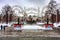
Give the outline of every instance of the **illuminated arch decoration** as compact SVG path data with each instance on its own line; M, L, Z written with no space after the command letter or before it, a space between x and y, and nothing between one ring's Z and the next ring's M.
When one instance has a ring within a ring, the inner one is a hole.
M20 6L16 5L14 6L13 6L12 10L14 11L14 15L17 16L23 16L24 15L23 12L23 8Z
M34 16L38 16L38 9L33 8L30 8L26 9L26 10L28 14L29 17L29 15Z

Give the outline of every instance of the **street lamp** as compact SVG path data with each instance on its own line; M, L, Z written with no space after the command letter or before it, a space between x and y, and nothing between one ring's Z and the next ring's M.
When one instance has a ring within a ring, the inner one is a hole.
M47 24L49 24L49 14L47 10L46 12L47 20Z

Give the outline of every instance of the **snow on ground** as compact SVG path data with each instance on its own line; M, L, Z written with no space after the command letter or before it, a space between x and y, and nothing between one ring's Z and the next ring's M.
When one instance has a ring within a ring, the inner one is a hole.
M20 29L37 29L48 30L54 30L50 27L46 28L44 26L34 25L25 25Z
M36 25L28 25L28 24L24 25L20 28L19 27L14 28L15 30L19 30L22 29L23 31L24 29L42 29L42 30L52 30L52 28L49 27L49 28L45 28L44 26L40 26L43 25L44 23L39 23L39 25L36 24ZM12 23L6 24L6 23L0 23L0 27L1 25L6 26L6 25L8 26L11 27ZM40 25L40 24L42 24ZM0 29L2 29L0 28Z
M44 25L46 23L38 22L35 24Z
M4 26L12 26L10 24L2 23L0 23L0 27L1 25Z
M60 21L59 23L54 23L54 25L53 23L54 27L59 27L60 25Z
M44 27L36 25L26 25L22 26L22 29L43 29Z
M28 30L37 29L44 29L44 27L36 25L23 25L21 28L17 27L13 29L17 30L21 30L30 29Z

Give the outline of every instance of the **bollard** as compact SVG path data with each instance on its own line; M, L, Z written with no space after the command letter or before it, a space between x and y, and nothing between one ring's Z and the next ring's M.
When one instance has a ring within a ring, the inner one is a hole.
M8 26L4 26L3 29L5 32L5 28Z
M5 32L5 25L3 29L4 29Z

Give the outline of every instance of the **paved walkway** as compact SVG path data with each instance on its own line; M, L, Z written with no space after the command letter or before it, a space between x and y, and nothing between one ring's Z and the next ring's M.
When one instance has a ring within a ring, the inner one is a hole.
M37 32L33 31L28 31L28 29L26 33L26 31L18 32L17 31L13 32L5 32L7 31L3 32L5 31L0 31L0 37L60 37L60 32L52 30L53 31L45 31L41 30Z

